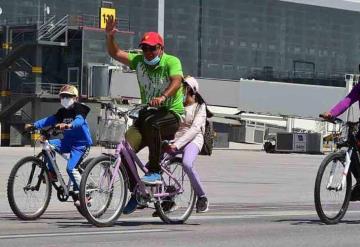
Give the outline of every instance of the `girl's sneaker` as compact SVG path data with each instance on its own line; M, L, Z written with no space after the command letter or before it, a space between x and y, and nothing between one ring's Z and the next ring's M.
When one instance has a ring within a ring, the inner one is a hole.
M209 204L208 199L204 196L200 197L199 197L196 203L196 212L199 213L204 213L208 211L209 209Z

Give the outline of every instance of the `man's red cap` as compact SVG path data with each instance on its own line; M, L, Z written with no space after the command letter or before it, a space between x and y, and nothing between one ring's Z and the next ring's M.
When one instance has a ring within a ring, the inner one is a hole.
M163 48L164 44L163 39L159 33L155 32L148 32L144 34L139 45L140 47L142 44L146 44L152 46L161 45Z

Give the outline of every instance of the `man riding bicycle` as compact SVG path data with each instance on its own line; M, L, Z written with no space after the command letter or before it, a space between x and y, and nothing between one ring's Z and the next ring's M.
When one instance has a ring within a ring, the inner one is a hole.
M176 56L169 55L164 52L164 43L162 38L157 32L149 32L144 34L139 45L144 54L134 54L128 53L123 50L116 44L114 36L117 31L115 20L110 17L107 22L106 28L107 48L110 56L131 68L136 70L142 103L159 108L155 110L149 110L140 112L139 117L133 126L129 128L125 136L132 148L137 152L147 145L149 149L149 159L148 168L149 172L141 179L148 184L155 184L161 182L160 169L160 157L161 149L160 147L162 139L171 139L179 127L180 119L184 113L183 98L183 94L181 85L183 73L180 60ZM135 186L130 184L130 190Z

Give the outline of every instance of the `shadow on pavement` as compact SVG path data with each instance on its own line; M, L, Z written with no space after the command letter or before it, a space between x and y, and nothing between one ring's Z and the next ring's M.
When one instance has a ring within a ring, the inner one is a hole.
M327 225L319 220L300 219L284 219L282 220L277 220L272 222L290 222L291 225ZM337 224L333 224L335 225L348 224L360 224L360 220L342 220ZM330 224L329 226L331 226Z
M162 222L154 221L118 221L112 226L111 227L121 226L126 227L147 226L145 225L160 226L168 226L173 225L171 226L177 225L192 226L196 226L201 224L194 224L196 223L188 224L167 224ZM54 223L54 224L58 225L59 228L66 228L85 227L92 227L97 228L86 221L84 222L64 221L59 221ZM100 227L103 228L110 228L108 227Z

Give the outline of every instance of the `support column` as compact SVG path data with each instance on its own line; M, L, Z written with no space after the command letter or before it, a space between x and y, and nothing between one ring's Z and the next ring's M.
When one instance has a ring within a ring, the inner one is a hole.
M5 68L4 70L0 71L0 105L1 103L0 109L2 110L11 103L10 94L9 84L8 80L8 72ZM1 121L0 141L0 145L3 146L9 146L10 144L10 124L8 123L4 120ZM3 30L4 38L1 45L3 49L3 57L5 57L9 54L11 50L10 38L10 30L9 26L3 26Z
M36 45L35 61L34 65L32 68L32 72L34 75L35 90L35 94L40 94L41 92L42 74L42 46L38 45L37 47Z
M37 98L32 99L31 104L31 118L35 121L40 119L40 114L38 113L42 112L41 105L41 99L39 97L35 97ZM31 137L31 146L34 146L36 142L35 141L39 138L39 134L33 134Z
M287 117L286 120L287 121L286 124L286 131L290 133L293 131L294 125L294 118L290 117Z

